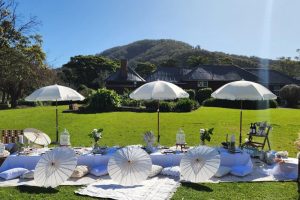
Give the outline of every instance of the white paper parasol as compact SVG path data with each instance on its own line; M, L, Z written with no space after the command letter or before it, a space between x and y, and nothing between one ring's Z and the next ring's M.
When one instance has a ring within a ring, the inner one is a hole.
M33 143L44 146L48 146L51 142L51 140L49 136L41 131L37 129L31 128L27 128L23 131L25 138L26 136L27 140Z
M181 176L182 174L183 179L188 181L195 182L201 182L207 180L213 176L217 171L220 165L220 156L218 152L213 148L205 146L198 146L188 151L182 158L180 164Z
M122 185L130 186L135 185L139 183L144 180L146 180L151 170L152 166L152 162L150 157L145 151L138 147L132 146L128 146L117 151L110 159L108 163L108 172L111 178L115 181Z
M35 170L34 175L34 179L38 187L39 186L48 187L52 187L52 188L56 187L61 183L67 180L72 174L77 164L77 159L74 150L66 147L61 147L63 148L55 148L54 150L46 152L41 158L37 164Z

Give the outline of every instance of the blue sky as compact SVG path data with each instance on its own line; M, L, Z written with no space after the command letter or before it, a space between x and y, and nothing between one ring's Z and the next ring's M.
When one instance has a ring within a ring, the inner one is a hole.
M250 56L260 56L274 59L283 56L296 57L296 49L300 48L300 0L205 0L86 0L18 0L18 13L24 16L37 16L42 23L37 32L43 36L43 47L47 55L47 60L50 65L58 67L69 61L71 56L80 55L95 54L112 47L126 44L143 39L174 39L189 43L194 46L198 45L207 50Z

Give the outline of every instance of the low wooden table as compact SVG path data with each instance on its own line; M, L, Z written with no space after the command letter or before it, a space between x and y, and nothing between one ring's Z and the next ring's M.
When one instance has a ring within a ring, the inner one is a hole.
M3 157L0 157L0 166L1 166L3 162L4 162L7 157L7 156Z

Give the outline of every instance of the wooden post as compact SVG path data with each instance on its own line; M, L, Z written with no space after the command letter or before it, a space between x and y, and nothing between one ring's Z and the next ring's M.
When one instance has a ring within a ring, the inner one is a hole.
M56 143L58 143L58 112L57 103L57 99L56 101Z
M300 154L299 152L297 156L298 158L298 172L297 181L298 189L298 193L300 193Z
M160 110L159 112L159 99L158 102L158 107L157 111L158 115L158 132L157 141L159 145L160 139L160 122L159 124L160 119L159 116L160 118L159 114Z
M242 111L243 107L242 109L243 104L242 106L242 101L241 99L241 103L240 118L240 132L239 141L239 145L241 148L242 138Z

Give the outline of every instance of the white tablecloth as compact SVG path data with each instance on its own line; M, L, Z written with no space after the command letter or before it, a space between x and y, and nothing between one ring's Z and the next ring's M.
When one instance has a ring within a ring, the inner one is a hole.
M41 157L41 155L26 156L24 155L10 155L5 160L0 168L0 172L13 168L20 167L28 169L33 170ZM227 151L223 149L219 149L220 153L221 161L221 166L226 166L231 167L239 165L247 165L252 167L252 162L248 153L239 153L231 154L227 152ZM181 159L184 154L183 153L173 154L164 154L157 152L150 154L153 164L160 165L164 167L177 166L180 164ZM89 154L78 156L78 165L86 165L92 167L102 165L107 165L109 159L113 153L113 151L105 155L97 155Z

